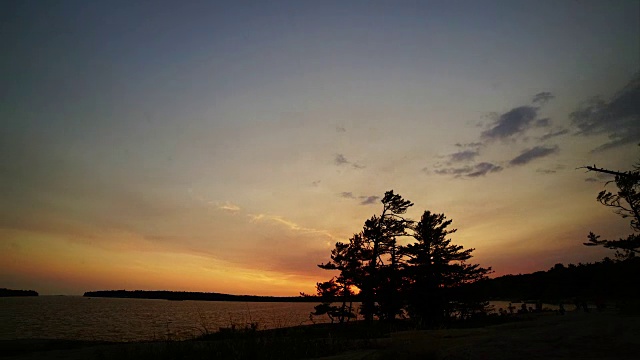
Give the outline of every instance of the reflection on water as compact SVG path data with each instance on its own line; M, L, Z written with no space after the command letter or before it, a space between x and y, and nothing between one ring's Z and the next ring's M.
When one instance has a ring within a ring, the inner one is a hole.
M213 332L218 331L219 327L228 327L233 324L242 327L252 322L258 322L259 329L292 326L311 323L308 316L316 303L257 303L235 302L179 301L136 299L86 298L78 296L41 296L37 297L0 298L0 340L25 338L124 341L164 339L183 339L198 335L205 331ZM318 317L316 323L327 319Z

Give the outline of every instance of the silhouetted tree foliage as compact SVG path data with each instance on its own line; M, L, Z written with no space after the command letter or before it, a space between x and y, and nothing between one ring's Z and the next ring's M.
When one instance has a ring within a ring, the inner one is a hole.
M600 299L604 300L637 299L640 294L640 288L629 283L640 274L640 257L623 261L615 261L607 257L599 262L587 264L580 263L576 265L572 264L567 265L557 264L547 271L540 271L529 274L507 275L491 279L487 279L463 286L464 292L492 300L509 300L514 302L532 300L540 300L546 303L570 302L576 299L593 300Z
M320 298L322 303L314 307L315 311L311 314L317 316L326 314L330 319L332 323L337 319L339 323L343 323L348 320L355 317L355 315L352 311L352 291L342 277L335 277L326 282L316 284L317 294ZM341 301L343 305L339 306L333 305L331 304L337 301ZM349 301L349 305L347 307L347 301Z
M382 320L393 320L399 315L407 315L422 324L436 324L453 315L464 315L484 310L483 302L453 290L461 285L483 279L490 270L465 262L471 258L472 249L464 250L462 246L452 244L447 236L456 231L447 229L451 222L442 214L434 214L426 210L418 223L404 217L406 210L414 204L391 191L386 192L381 202L383 206L381 213L366 220L362 232L354 234L348 243L337 242L331 253L331 261L317 266L327 270L338 270L340 275L325 283L317 283L318 295L324 299L313 314L327 314L333 319L337 317L342 323L351 313L351 304L347 308L347 299L353 299L352 289L356 288L361 291L358 295L362 302L360 312L368 322L376 317ZM401 237L413 238L414 242L404 245L398 243ZM342 306L332 306L331 302L342 301Z
M407 276L410 280L408 292L408 311L411 317L424 324L436 324L453 314L468 316L477 312L484 312L484 307L481 300L467 296L462 297L460 292L456 293L454 289L464 284L484 279L490 271L475 264L466 263L472 256L473 249L465 249L461 246L452 244L448 236L455 233L458 229L447 229L453 221L446 218L444 214L435 214L425 210L420 220L413 229L413 237L418 241L405 247L403 253L407 256L406 267Z
M604 205L613 208L615 213L624 218L630 218L630 224L634 233L630 234L627 238L623 238L616 240L601 240L599 235L590 232L588 236L588 241L583 245L592 246L603 246L607 248L616 250L616 257L621 260L631 258L640 252L640 162L632 167L635 169L625 172L619 172L593 167L586 167L588 170L615 175L614 182L618 189L615 193L604 189L597 195L597 200Z
M36 291L32 290L15 290L4 288L0 288L0 297L7 297L28 296L37 296L39 295Z

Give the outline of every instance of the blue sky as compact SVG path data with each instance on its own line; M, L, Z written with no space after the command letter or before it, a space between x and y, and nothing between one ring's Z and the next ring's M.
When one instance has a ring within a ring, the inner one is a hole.
M638 158L638 75L640 68L638 1L393 1L154 2L12 1L2 3L0 73L2 77L0 181L0 246L3 250L0 282L10 287L39 289L46 293L78 293L96 288L159 288L288 295L312 289L316 281L329 276L314 266L326 260L333 243L359 231L364 220L379 210L378 198L390 188L416 203L415 218L425 209L445 213L459 229L453 241L476 248L476 260L500 274L545 269L558 262L594 261L609 253L581 246L590 230L612 238L630 232L627 224L594 201L606 180L574 169L589 164L627 170Z

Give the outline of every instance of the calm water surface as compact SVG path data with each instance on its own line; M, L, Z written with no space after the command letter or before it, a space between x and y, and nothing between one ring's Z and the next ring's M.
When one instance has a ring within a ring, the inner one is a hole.
M182 339L199 335L204 331L215 332L221 327L228 327L233 324L242 327L252 322L257 322L260 329L293 326L310 323L309 315L316 303L262 303L195 301L178 301L135 299L89 298L78 296L40 296L30 297L0 298L0 339L60 339L126 341L164 339ZM326 321L325 317L317 317L316 322Z
M181 301L139 299L89 298L78 296L40 296L28 297L0 298L0 340L19 339L57 339L123 341L181 339L191 338L206 332L216 332L221 327L233 326L242 327L256 321L261 329L285 327L311 323L309 315L316 303L267 303L245 302ZM501 307L506 309L509 302L491 302L496 310ZM327 322L327 317L315 317L314 322ZM545 304L545 308L557 309L557 306ZM517 310L521 305L513 303Z

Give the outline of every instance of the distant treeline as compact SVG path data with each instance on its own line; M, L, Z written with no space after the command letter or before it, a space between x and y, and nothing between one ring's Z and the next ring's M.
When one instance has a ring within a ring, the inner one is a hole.
M99 297L122 298L156 299L175 300L189 300L212 301L230 301L253 302L318 302L317 297L302 297L304 296L288 297L260 296L250 295L234 295L218 293L190 292L166 291L153 291L137 290L133 291L121 290L107 290L105 291L92 291L83 293L85 297Z
M616 261L606 258L599 262L566 266L562 264L557 264L547 271L540 271L529 274L507 275L468 285L465 290L483 294L486 299L505 300L540 300L550 303L554 303L576 299L597 300L638 298L640 294L640 287L636 285L640 274L640 258L634 258L624 261Z
M0 297L7 297L28 296L36 296L40 295L35 291L31 290L15 290L3 288L0 288Z

